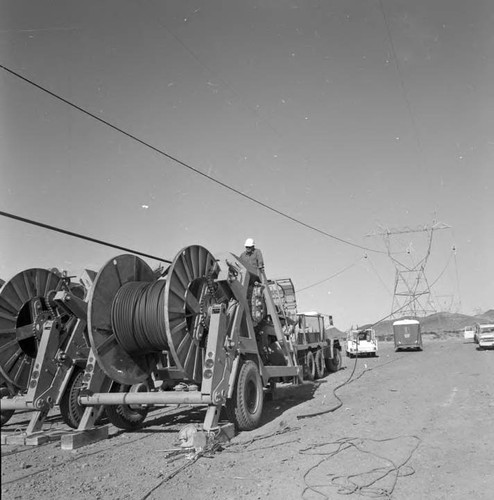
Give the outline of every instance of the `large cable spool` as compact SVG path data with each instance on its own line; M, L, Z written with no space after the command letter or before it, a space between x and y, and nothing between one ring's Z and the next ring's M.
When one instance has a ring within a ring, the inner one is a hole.
M54 314L49 304L48 295L53 291L60 291L63 286L63 279L54 273L44 269L32 268L19 273L3 285L0 291L0 373L2 377L20 391L27 390L32 364L37 354L42 325L41 321L52 318Z
M194 245L186 247L179 252L168 269L165 291L165 317L168 346L177 367L182 370L188 378L196 382L201 382L207 329L209 316L208 308L211 304L222 300L215 288L214 279L218 276L219 266L215 258L208 250L201 246Z
M130 353L120 344L112 323L112 308L115 297L121 288L128 283L144 283L156 280L153 271L143 260L136 256L128 254L124 254L116 257L107 262L98 273L89 292L88 301L88 332L91 346L99 365L108 377L122 384L130 385L146 381L157 364L157 353Z
M140 258L127 254L119 256L109 261L99 272L89 295L88 318L89 336L97 361L105 373L112 379L122 384L131 385L146 381L154 370L163 350L170 353L176 367L183 372L184 379L200 382L202 378L202 368L208 320L208 310L211 303L216 301L214 279L217 275L219 267L211 253L203 247L195 245L184 248L179 252L166 272L165 278L157 279L150 267Z

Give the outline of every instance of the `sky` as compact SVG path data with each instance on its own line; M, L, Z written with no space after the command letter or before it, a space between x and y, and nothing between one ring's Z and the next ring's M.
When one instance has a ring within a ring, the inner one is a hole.
M245 239L251 236L264 254L268 279L291 278L297 291L298 311L318 311L331 315L340 330L382 319L391 313L397 264L413 266L425 256L430 232L405 232L439 223L424 270L436 309L472 314L494 308L493 210L494 170L494 4L488 0L378 0L150 1L0 0L0 64L168 155L167 157L59 100L5 70L0 68L0 211L171 260L187 245L202 245L214 254L242 252ZM0 276L4 281L31 267L64 269L76 277L85 269L98 270L110 259L124 252L0 216ZM393 233L387 241L381 234L386 228ZM160 262L145 258L154 269Z

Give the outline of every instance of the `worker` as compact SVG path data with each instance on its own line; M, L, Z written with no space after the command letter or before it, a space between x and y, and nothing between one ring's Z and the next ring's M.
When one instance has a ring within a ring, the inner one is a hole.
M264 263L262 253L259 249L255 248L255 241L251 238L247 238L245 242L245 251L241 254L240 259L242 263L249 265L256 269L264 270Z

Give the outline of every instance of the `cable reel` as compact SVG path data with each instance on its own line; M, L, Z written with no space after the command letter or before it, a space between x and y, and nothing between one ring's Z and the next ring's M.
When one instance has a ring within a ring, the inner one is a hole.
M43 322L54 318L56 314L50 303L49 297L52 291L60 291L64 286L64 280L56 274L45 269L33 268L18 273L0 289L0 365L2 376L19 391L27 390L32 364L37 355Z
M88 298L88 327L90 342L98 362L106 375L120 384L131 385L146 381L156 367L162 351L169 351L176 367L184 372L184 378L197 382L201 382L205 342L209 321L210 308L219 298L214 281L219 271L219 267L211 253L203 247L195 245L184 248L178 253L163 278L159 278L143 260L133 255L126 254L118 256L106 263L96 276Z

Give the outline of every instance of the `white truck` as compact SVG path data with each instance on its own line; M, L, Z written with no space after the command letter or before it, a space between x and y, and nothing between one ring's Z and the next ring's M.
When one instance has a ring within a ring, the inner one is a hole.
M474 340L478 345L478 349L490 348L494 348L494 324L476 324L475 329Z
M363 355L377 357L378 343L374 329L370 328L366 329L360 329L348 331L346 342L346 351L347 357L357 357Z

